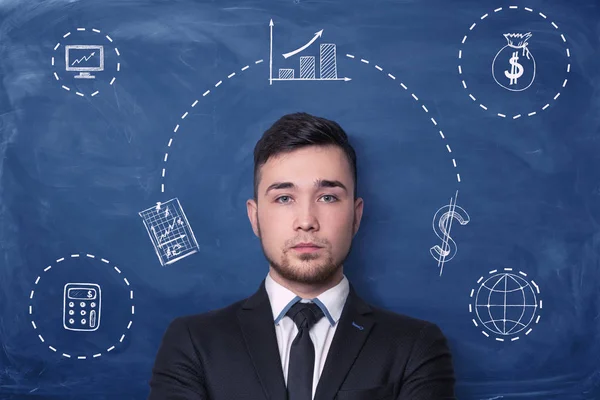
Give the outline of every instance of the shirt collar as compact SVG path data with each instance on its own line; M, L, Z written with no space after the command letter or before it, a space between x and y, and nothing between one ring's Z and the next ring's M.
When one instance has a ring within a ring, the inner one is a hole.
M265 280L265 286L271 305L275 325L278 325L280 320L284 317L287 312L292 305L299 301L312 301L320 307L332 326L336 324L340 317L349 292L349 282L345 275L337 285L320 294L317 298L311 299L303 299L296 295L291 291L278 283L268 274Z

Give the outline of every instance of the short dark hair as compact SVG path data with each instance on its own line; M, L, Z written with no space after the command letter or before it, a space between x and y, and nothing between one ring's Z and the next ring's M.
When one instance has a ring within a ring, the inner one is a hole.
M349 142L347 134L337 122L320 117L314 116L304 112L300 112L285 115L279 119L268 129L264 132L254 149L254 199L258 201L258 187L260 179L260 169L271 157L308 146L327 146L332 145L341 148L347 157L350 165L354 181L354 199L357 199L357 167L355 150Z

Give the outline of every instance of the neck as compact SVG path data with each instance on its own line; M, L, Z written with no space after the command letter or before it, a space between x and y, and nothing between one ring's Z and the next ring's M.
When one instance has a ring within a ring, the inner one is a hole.
M343 278L343 265L335 273L331 278L326 281L318 283L305 283L287 280L279 274L271 267L269 269L269 274L273 280L303 299L312 299L317 297L322 293L339 284Z

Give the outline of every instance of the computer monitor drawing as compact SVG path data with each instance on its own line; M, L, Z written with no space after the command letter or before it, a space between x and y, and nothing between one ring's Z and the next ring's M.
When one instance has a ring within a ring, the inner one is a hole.
M89 72L104 71L104 49L102 45L67 45L65 48L65 61L66 71L80 72L73 77L77 78L92 79L96 77Z

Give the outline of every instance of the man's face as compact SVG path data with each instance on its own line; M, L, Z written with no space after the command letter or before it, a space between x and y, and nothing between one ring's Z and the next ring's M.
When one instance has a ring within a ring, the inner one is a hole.
M250 198L247 203L247 211L255 234L259 237L263 251L272 268L282 277L290 281L307 284L324 283L339 270L350 251L352 239L359 227L364 203L360 198L355 201L353 197L354 185L350 164L341 148L334 146L308 146L289 153L270 158L260 169L261 174L257 192L257 202ZM301 243L313 243L320 247L316 249L295 247Z

